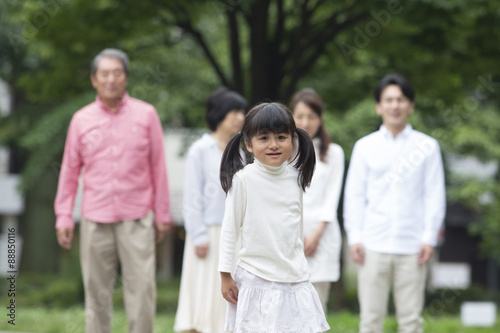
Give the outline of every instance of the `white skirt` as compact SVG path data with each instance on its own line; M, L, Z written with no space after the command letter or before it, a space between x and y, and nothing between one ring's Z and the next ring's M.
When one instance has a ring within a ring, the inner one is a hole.
M258 277L240 267L236 267L234 279L238 288L238 305L228 303L226 318L225 331L240 333L315 333L326 331L330 329L325 317L320 300L313 286L309 281L294 283L282 283L265 280Z
M180 288L178 305L175 319L174 330L180 332L195 330L204 333L223 333L226 310L226 302L223 297L221 291L221 281L218 269L220 235L221 225L218 226L209 226L207 229L210 243L208 252L206 257L202 259L198 258L195 253L195 247L193 243L192 238L187 235L185 244Z

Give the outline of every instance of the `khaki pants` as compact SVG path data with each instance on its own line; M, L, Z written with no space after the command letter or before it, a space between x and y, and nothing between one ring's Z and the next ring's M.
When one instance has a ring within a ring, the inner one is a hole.
M418 265L418 255L404 255L388 254L373 252L365 249L365 261L363 265L358 265L358 295L361 311L360 333L382 333L384 320L387 313L387 305L390 288L392 282L395 307L399 333L413 333L422 332L421 323L421 313L423 308L426 273L426 265Z
M128 319L130 333L153 333L153 325L156 308L155 253L153 216L151 212L139 220L127 220L114 223L97 223L82 219L80 228L81 238L80 248L82 273L85 291L86 325L86 333L110 333L112 324L112 313L113 309L112 298L115 280L120 264L122 275L124 293L125 307Z

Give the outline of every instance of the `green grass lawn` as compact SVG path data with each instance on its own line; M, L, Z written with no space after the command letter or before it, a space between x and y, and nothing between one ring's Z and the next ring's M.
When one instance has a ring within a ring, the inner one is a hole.
M6 331L13 332L85 333L84 326L84 311L81 306L77 306L64 309L25 308L19 306L16 316L16 326L8 325L4 314L0 323L0 332ZM462 326L458 317L441 317L437 318L426 318L424 329L426 333L475 333L500 332L500 325L498 324L492 328L471 328ZM328 316L328 321L331 327L330 332L341 333L356 333L359 319L358 315L347 312L331 313ZM165 313L158 309L154 329L154 333L168 333L173 332L174 314L171 310ZM113 333L127 333L127 325L126 316L123 309L116 309L114 314L113 323ZM394 317L389 317L386 321L385 332L397 332L397 327Z
M16 297L16 326L8 324L7 309L7 299L5 293L0 293L0 333L5 332L84 333L83 287L80 278L67 278L52 276L34 276L22 275L18 282ZM161 333L173 332L173 326L177 304L180 279L176 277L165 281L158 281L157 306L157 314L154 328L154 332ZM479 328L463 327L458 316L448 314L442 311L436 311L436 307L431 307L431 311L424 311L424 332L429 333L473 333L500 332L500 321L492 328ZM357 333L359 317L355 309L350 311L336 312L330 312L327 317L332 333ZM119 279L113 295L114 304L113 333L127 333L127 321L123 306L123 288ZM456 299L448 304L442 305L451 308L458 314L461 301L475 299L462 290L463 299ZM385 328L386 333L397 333L397 325L393 316L386 319ZM449 290L447 294L438 293L439 298L434 299L448 301L453 293ZM6 290L5 284L0 280L0 290ZM477 300L485 299L484 295Z

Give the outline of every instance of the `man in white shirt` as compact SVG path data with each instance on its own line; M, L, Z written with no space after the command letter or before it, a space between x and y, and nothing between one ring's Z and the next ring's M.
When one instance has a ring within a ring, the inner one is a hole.
M414 90L407 80L398 74L383 77L375 90L376 110L383 123L379 130L364 137L357 141L352 152L345 188L344 205L344 223L347 234L351 258L358 264L358 296L360 304L360 333L383 333L383 323L386 315L389 292L392 285L397 318L400 332L421 332L421 313L423 309L426 274L426 264L432 257L440 228L444 219L446 205L443 167L439 145L435 139L413 129L408 123L408 117L414 110Z

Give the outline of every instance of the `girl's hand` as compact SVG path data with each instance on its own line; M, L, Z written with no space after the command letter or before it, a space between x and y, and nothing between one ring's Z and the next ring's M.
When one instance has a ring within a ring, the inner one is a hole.
M222 294L225 300L233 304L237 305L238 294L238 290L234 281L230 273L226 272L221 272L221 288Z
M205 244L201 244L195 247L195 254L196 254L198 258L202 259L205 258L208 252L209 248L209 243L203 243Z

